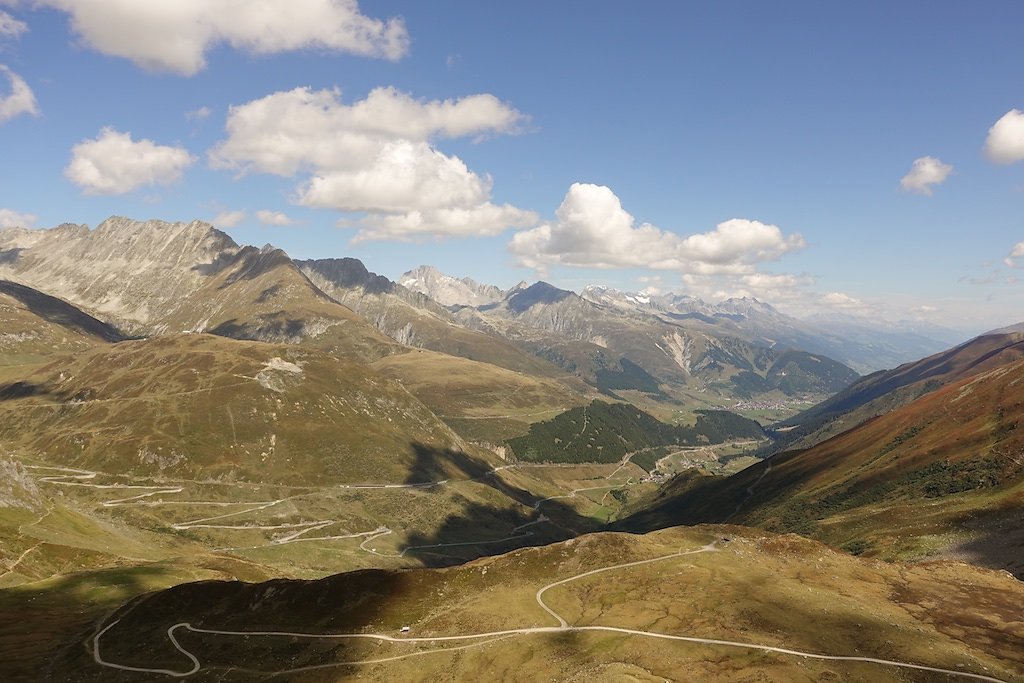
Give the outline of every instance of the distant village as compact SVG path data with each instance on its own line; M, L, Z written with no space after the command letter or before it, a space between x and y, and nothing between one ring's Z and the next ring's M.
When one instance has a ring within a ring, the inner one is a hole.
M738 401L732 406L732 410L783 410L790 409L797 406L806 406L813 405L815 401L804 399L774 399L770 400L758 400Z

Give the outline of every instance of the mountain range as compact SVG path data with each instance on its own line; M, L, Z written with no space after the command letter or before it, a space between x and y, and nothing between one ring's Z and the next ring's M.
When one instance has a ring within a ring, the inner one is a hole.
M374 361L415 347L535 376L562 378L578 390L587 391L573 376L621 398L659 401L693 407L725 407L736 398L828 396L857 376L823 356L758 339L685 326L680 321L598 303L541 282L507 291L449 278L424 267L404 277L449 302L459 297L488 302L475 307L448 305L370 272L354 258L296 262L274 247L242 247L206 223L139 222L114 217L94 229L69 224L50 230L0 230L0 277L62 299L129 336L205 332L239 339L311 345L357 360Z
M964 674L1005 682L1024 675L1020 621L1024 493L1024 332L1019 324L897 362L937 343L942 330L850 328L798 320L752 298L710 304L682 295L637 294L590 286L578 294L540 281L503 290L421 267L393 282L350 258L296 261L275 247L241 246L209 225L114 218L93 229L69 224L50 230L0 229L0 636L3 680L83 681L164 679L324 681L359 675L377 680L459 678L645 680L699 676L732 680L927 680ZM859 376L882 360L899 366Z
M624 292L600 285L589 285L578 294L581 298L606 309L658 318L664 322L715 335L733 336L771 347L794 348L831 357L863 373L889 368L941 350L962 339L960 333L938 326L908 321L895 324L866 317L838 314L811 316L803 320L784 314L769 304L750 298L731 298L714 304L689 295L673 293ZM400 284L453 308L480 308L496 303L530 285L524 282L506 291L465 278L459 279L445 275L428 266L422 266L408 272L399 279Z

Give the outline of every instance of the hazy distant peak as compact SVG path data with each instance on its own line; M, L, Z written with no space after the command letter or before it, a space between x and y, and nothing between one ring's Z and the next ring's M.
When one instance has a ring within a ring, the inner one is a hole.
M779 316L780 314L774 307L769 304L752 297L733 297L725 300L718 304L716 308L729 313L738 314L747 316L761 314L759 315Z
M581 291L580 296L584 299L593 303L612 306L627 309L643 309L652 308L660 310L665 307L658 301L659 297L646 293L624 292L605 285L588 285Z
M444 306L479 306L494 303L503 299L506 293L496 286L479 283L469 278L458 278L442 273L432 266L423 265L407 272L399 279L399 284L413 291L419 292Z

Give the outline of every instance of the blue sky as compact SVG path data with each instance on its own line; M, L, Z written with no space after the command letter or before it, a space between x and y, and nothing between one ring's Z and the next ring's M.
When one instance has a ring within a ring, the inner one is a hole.
M503 286L540 277L570 289L597 282L631 290L653 287L716 298L747 293L799 314L835 311L893 319L922 319L961 329L979 330L1024 319L1024 40L1024 5L1018 2L696 3L395 1L254 0L233 11L226 0L155 0L128 4L105 0L0 0L0 220L47 228L65 221L95 225L111 214L172 220L211 219L241 243L278 245L297 257L354 256L391 278L421 263Z

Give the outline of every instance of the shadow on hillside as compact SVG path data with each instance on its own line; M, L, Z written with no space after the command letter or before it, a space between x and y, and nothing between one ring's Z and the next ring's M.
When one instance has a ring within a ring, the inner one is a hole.
M40 678L38 667L34 677L21 679L97 683L168 679L166 674L117 671L94 663L92 656L93 636L101 627L113 625L100 639L100 654L107 663L185 674L192 664L168 639L167 627L184 622L198 628L232 631L285 631L314 634L370 631L399 635L402 626L425 616L419 608L422 578L416 572L370 569L339 574L312 581L276 579L255 584L241 581L209 580L186 583L128 600L107 617L93 624L76 623L80 632L64 636L60 654L49 664L49 676ZM367 651L362 641L348 639L310 640L289 637L243 638L194 633L185 628L175 631L175 639L199 660L204 670L198 674L200 680L240 683L272 676L275 670L327 665L335 681L356 677L361 667L330 664L365 658ZM414 605L409 611L395 608L395 601ZM59 595L66 590L55 586L53 594ZM132 595L143 593L141 585Z
M410 445L416 458L404 483L409 484L445 480L474 480L491 487L508 497L523 505L532 505L538 498L529 491L512 485L506 482L495 472L490 464L464 452L451 449L442 449L415 442Z
M365 294L380 294L397 293L398 285L387 278L370 272L360 260L354 258L346 257L314 260L304 260L295 262L299 269L311 271L323 278L332 285L341 289L362 289Z
M615 530L637 533L645 533L673 526L709 523L724 523L747 524L746 514L763 504L782 497L802 479L832 466L827 460L818 461L794 474L785 467L787 461L796 456L800 452L787 452L762 461L728 477L706 476L688 472L678 475L665 484L643 508L613 524ZM796 529L776 529L776 531L796 531Z
M1008 571L1019 580L1024 581L1024 528L1020 523L1020 509L1012 509L985 513L967 513L954 520L951 526L976 533L975 537L956 546L953 550L956 557L965 559L971 563L992 569Z
M292 265L291 259L282 251L276 248L260 249L250 246L245 246L238 254L235 261L238 265L237 269L228 276L219 288L224 290L237 282L244 280L256 280L279 267Z
M186 650L199 662L198 680L226 683L248 683L254 680L361 680L374 669L346 662L411 652L402 645L369 646L365 640L345 638L306 638L291 636L246 636L197 633L181 627L174 632L175 644L168 639L168 626L185 623L200 629L235 632L271 632L315 635L357 633L379 633L399 638L431 635L417 630L417 623L435 620L448 586L446 576L426 571L365 569L314 580L276 579L259 583L214 580L188 583L130 600L100 622L82 630L78 638L66 638L43 680L98 683L169 680L167 675L185 677L193 664L179 648ZM122 666L164 670L163 674L119 671L97 665L93 660L92 635L107 625L112 626L100 639L100 653L104 661ZM582 660L585 653L575 633L551 635L559 656ZM554 623L538 606L527 611L527 622L511 626ZM438 635L452 635L460 630L448 624Z
M255 303L265 303L273 299L283 290L283 286L279 282L263 290L257 298Z
M450 515L433 533L425 534L411 533L401 549L405 557L414 558L427 567L444 567L457 565L483 557L502 554L519 548L542 545L570 539L588 531L600 531L601 525L581 518L572 510L558 501L546 501L539 511L509 509L469 502L458 514ZM550 520L532 524L540 519L541 515Z
M5 651L0 670L4 682L77 681L79 671L97 669L96 681L102 679L103 671L78 656L86 654L82 645L92 634L95 620L117 605L147 591L165 570L157 567L135 567L68 574L39 583L0 590L0 650Z
M35 315L46 321L90 336L94 336L109 342L121 341L126 337L115 328L87 314L69 303L12 281L0 280L0 293L14 298Z
M584 533L602 530L604 525L591 518L582 517L573 509L559 500L545 500L537 510L533 507L540 500L537 495L507 482L486 462L460 451L441 449L418 443L412 443L415 459L405 483L411 484L443 480L473 480L491 488L520 505L519 509L485 505L467 501L458 514L449 515L432 534L412 534L402 549L406 557L414 557L428 567L451 566L482 557L501 554L520 547L540 545L568 539ZM548 520L533 525L542 516ZM441 491L438 487L426 491Z
M16 263L20 257L21 253L26 250L23 248L13 248L6 250L0 250L0 265L11 265Z
M288 319L272 316L261 316L254 322L238 322L237 318L226 321L209 330L211 334L235 339L264 341L269 340L282 340L301 341L305 335L305 321L298 319Z
M492 488L521 505L532 507L538 501L538 496L529 491L506 482L487 462L461 451L442 449L415 442L410 445L415 455L415 459L405 483L410 484L434 481L464 479L477 481ZM550 501L544 504L546 513L552 508L558 508L557 501ZM581 519L573 512L571 518L577 520Z
M229 267L237 261L238 257L237 253L227 252L219 252L211 262L192 266L192 270L204 276L214 276Z
M44 385L26 381L17 381L12 383L0 384L0 402L17 400L26 398L37 397L52 397L58 399L63 399L64 395L56 393L49 387Z
M450 479L481 479L493 469L487 462L463 452L452 449L441 449L414 441L410 446L415 458L403 483L413 484Z

